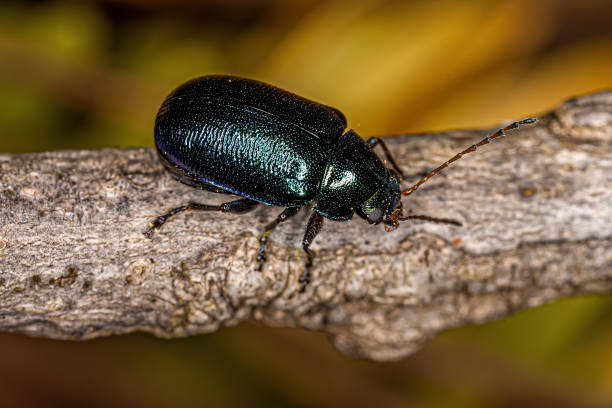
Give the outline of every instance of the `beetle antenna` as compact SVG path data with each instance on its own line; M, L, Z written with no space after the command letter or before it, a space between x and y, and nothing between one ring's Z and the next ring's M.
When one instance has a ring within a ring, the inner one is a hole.
M478 147L488 144L495 139L504 136L507 131L518 128L520 125L536 123L537 119L535 118L529 118L514 122L507 126L490 135L457 154L438 167L428 173L416 183L408 189L401 191L402 195L409 195L417 189L421 185L452 163L460 159L464 155L476 151Z

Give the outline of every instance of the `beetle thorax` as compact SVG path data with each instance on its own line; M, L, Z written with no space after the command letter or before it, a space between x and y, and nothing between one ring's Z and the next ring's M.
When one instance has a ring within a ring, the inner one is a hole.
M394 205L396 192L399 200L399 185L395 180L394 172L386 168L380 160L354 131L348 130L340 139L332 151L323 175L315 205L313 210L328 218L341 221L349 221L355 212L364 217L363 207L366 203L367 213L380 210L383 217L387 214L389 205Z

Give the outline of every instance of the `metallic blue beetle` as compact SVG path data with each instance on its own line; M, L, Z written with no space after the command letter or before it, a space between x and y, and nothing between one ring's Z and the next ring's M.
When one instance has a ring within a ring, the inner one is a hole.
M306 268L299 281L304 285L308 283L313 254L309 247L322 225L323 217L338 221L349 221L355 213L372 224L384 223L387 230L395 229L401 220L414 218L460 225L457 221L414 215L401 218L401 194L408 195L424 182L447 165L511 128L530 121L516 122L465 150L425 176L410 189L402 191L400 185L402 174L383 142L376 137L364 142L353 130L346 130L346 119L340 111L258 81L229 76L206 76L185 83L171 93L162 104L155 122L155 142L161 161L176 179L191 186L220 193L239 195L243 198L218 205L191 203L173 209L155 220L145 234L150 237L169 217L186 210L197 210L242 213L253 210L259 203L286 208L273 222L267 224L260 240L260 249L257 257L260 270L264 262L267 237L277 225L297 213L301 207L313 203L313 213L308 222L302 245L307 255ZM391 168L387 168L372 150L380 143Z

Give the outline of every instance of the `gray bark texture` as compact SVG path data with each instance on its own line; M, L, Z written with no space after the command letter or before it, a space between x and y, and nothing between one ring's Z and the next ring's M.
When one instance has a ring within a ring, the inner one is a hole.
M246 215L197 212L178 214L149 240L143 234L151 220L170 209L190 201L213 204L228 201L228 196L197 190L176 182L163 169L152 148L61 151L27 154L0 154L0 330L56 339L86 339L143 330L167 338L214 331L222 325L234 325L245 319L255 319L272 326L298 326L329 333L335 346L344 353L376 360L396 360L415 351L427 340L447 329L466 324L490 321L567 296L612 291L612 90L569 100L531 125L523 127L463 158L404 199L404 208L418 214L457 219L463 227L408 221L391 233L380 226L371 226L357 217L349 223L326 221L312 248L316 252L312 283L300 294L298 279L306 261L300 243L310 210L306 208L271 234L267 262L262 272L255 271L259 233L282 209L263 206ZM387 139L387 144L406 173L416 175L439 164L488 133L480 130L464 130L435 134L407 135Z

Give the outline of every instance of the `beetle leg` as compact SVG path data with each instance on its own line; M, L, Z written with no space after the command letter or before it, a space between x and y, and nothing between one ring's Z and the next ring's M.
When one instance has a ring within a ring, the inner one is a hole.
M392 156L389 150L381 138L372 137L367 140L367 145L373 150L376 145L380 145L384 152L386 158L389 162L393 168L399 175L404 180L404 174L398 166Z
M314 253L308 248L316 236L321 230L323 222L323 216L317 213L313 213L309 219L302 243L303 249L307 255L307 259L304 272L301 275L298 281L302 286L299 292L304 292L306 287L311 279L310 269L312 266L314 257Z
M158 230L169 218L181 212L190 210L193 211L217 211L240 214L241 213L245 213L254 209L259 203L253 200L247 199L241 199L224 203L218 205L210 205L191 202L185 205L174 208L167 213L158 217L150 223L150 228L144 232L144 235L151 239L154 232Z
M265 253L265 249L268 237L271 233L278 225L299 212L300 207L288 207L273 221L269 223L265 226L264 231L259 240L260 246L257 256L258 267L257 270L261 271L264 263L266 259Z

